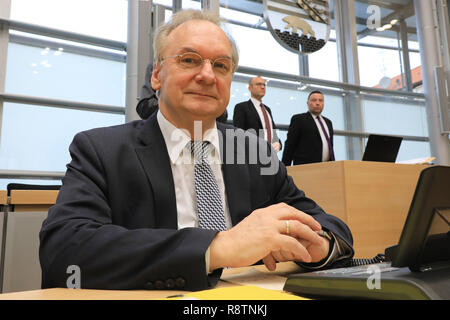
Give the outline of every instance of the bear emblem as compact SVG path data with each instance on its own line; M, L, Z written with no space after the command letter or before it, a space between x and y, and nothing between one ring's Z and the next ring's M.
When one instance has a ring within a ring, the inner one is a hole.
M292 33L297 33L298 28L302 31L302 35L305 35L310 34L311 37L315 37L315 33L310 24L308 23L304 20L298 17L294 16L287 16L282 19L282 20L288 24L285 26L285 30L286 29L292 28Z

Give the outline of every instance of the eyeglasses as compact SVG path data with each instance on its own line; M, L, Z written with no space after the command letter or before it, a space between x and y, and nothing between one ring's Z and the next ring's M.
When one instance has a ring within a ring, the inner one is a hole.
M199 54L192 52L188 52L186 53L177 55L169 56L161 60L161 65L167 58L175 58L177 63L183 68L190 70L200 69L203 65L204 61L207 60L211 63L213 70L216 75L225 76L229 75L233 71L234 65L233 61L229 58L225 57L221 57L214 60L208 59L203 59Z

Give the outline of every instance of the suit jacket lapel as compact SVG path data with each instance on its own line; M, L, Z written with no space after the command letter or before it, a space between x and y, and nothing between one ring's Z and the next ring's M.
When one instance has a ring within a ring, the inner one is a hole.
M263 127L260 117L257 110L256 109L253 103L250 98L250 100L248 102L249 110L251 114L249 118L250 119L256 119L259 126L257 129L262 129ZM259 132L256 133L259 134Z
M315 134L316 138L320 140L321 143L322 141L320 134L319 129L316 123L317 120L316 120L310 112L307 112L308 117L310 120L310 124Z
M149 119L145 121L138 135L144 146L136 148L136 152L140 160L149 181L152 187L155 204L155 211L159 213L155 215L156 226L160 228L177 228L177 213L175 193L172 172L170 164L170 160L164 140L156 118L156 112Z
M223 139L220 139L222 162L223 162L222 166L225 188L232 224L235 225L249 214L251 209L250 202L250 177L247 165L237 163L236 159L245 159L245 150L236 148L236 139L234 134L235 130L228 126L217 123L219 134ZM225 130L227 128L233 132L228 139Z

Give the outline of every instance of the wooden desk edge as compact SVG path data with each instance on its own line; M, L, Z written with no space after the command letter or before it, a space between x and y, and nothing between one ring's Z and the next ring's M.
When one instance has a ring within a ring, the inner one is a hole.
M175 295L191 293L190 291L170 290L105 290L83 289L51 288L50 289L34 290L6 293L0 294L0 300L152 300L163 299ZM273 272L267 270L264 265L260 265L240 268L224 269L223 275L229 275L244 273L253 268L259 271L286 277L288 273L298 272L299 268L295 263L291 262L277 263L277 270ZM239 286L242 284L233 283L221 280L215 288L232 287Z
M59 190L11 190L10 200L10 204L49 204L51 205L55 203Z

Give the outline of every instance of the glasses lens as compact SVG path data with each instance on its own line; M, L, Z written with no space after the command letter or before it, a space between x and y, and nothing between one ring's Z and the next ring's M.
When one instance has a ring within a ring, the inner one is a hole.
M225 75L229 73L231 71L232 67L232 62L230 59L224 58L219 58L214 61L213 69L214 67L214 72Z
M200 66L202 63L202 57L197 54L193 53L186 53L179 56L178 61L180 65L186 68L194 68Z
M202 66L204 60L201 56L195 53L188 52L181 55L177 56L177 62L184 68L189 69L193 69ZM229 74L232 69L232 63L231 59L227 58L219 58L213 61L206 59L206 60L210 61L212 65L213 69L216 74L225 75Z

